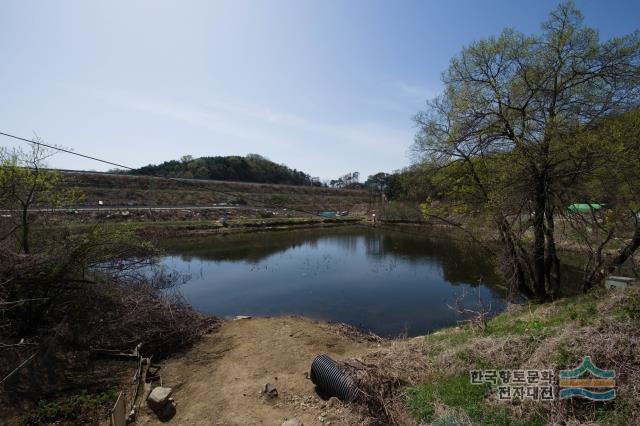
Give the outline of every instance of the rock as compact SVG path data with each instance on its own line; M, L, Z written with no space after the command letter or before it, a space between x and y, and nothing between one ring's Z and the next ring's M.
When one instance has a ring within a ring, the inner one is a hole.
M294 418L292 419L287 420L281 424L283 425L281 426L304 426L303 423L303 422L296 418Z
M152 410L156 412L164 407L169 402L169 398L172 392L172 389L168 387L162 387L160 386L153 389L147 399L147 404Z
M167 422L168 421L175 416L176 412L176 409L175 404L173 401L169 401L169 403L165 404L161 409L156 412L157 418L163 422Z
M334 396L329 399L328 402L329 407L335 407L339 405L340 405L341 401L336 397Z
M266 395L271 398L274 398L278 396L278 392L276 388L276 387L269 383L266 383L262 393Z

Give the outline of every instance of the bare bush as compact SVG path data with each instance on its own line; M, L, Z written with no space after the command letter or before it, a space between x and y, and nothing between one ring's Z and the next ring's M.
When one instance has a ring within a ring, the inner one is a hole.
M21 397L37 401L44 395L58 395L64 392L113 384L115 372L96 369L92 348L128 352L142 344L142 351L149 355L164 356L189 344L218 323L217 319L198 314L185 301L175 287L180 277L157 270L155 260L158 252L154 246L129 232L99 224L81 231L69 226L63 221L48 221L45 210L68 201L77 191L59 187L59 176L45 169L40 162L46 155L37 149L30 153L16 152L0 162L0 200L15 221L0 222L0 383L5 392L0 392L0 407L8 397L14 407Z
M192 343L204 333L216 328L220 323L219 319L197 313L186 301L179 291L168 287L174 284L175 280L162 277L162 282L146 279L132 280L119 284L120 290L118 296L112 303L107 314L99 320L98 326L91 335L92 349L121 350L126 352L141 342L143 355L163 356ZM165 287L163 291L158 291L158 287Z
M453 305L447 305L450 309L463 318L460 322L469 324L474 327L485 328L488 320L492 311L491 304L482 300L480 292L480 287L477 288L477 300L475 306L475 310L465 305L465 300L467 296L466 289L463 288L462 293L455 297Z
M422 339L398 339L390 342L380 349L370 353L361 359L350 359L338 363L349 375L354 381L358 389L358 397L356 401L364 406L369 413L371 424L380 425L412 425L416 422L409 417L406 410L404 389L426 381L432 374L430 367L425 361L425 357Z

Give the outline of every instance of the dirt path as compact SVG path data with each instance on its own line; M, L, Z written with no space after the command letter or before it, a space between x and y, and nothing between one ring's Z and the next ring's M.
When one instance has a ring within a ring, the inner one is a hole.
M163 363L161 372L163 384L174 389L173 396L177 404L177 414L167 423L179 425L280 425L287 419L296 418L302 421L305 426L318 425L359 425L365 420L356 408L338 402L322 400L315 391L313 384L307 377L311 362L318 353L325 353L337 359L360 356L377 346L362 339L355 340L344 333L337 327L296 317L279 317L237 320L229 322L187 352ZM279 396L272 399L260 394L266 382L276 386ZM143 413L138 424L162 424L153 414Z

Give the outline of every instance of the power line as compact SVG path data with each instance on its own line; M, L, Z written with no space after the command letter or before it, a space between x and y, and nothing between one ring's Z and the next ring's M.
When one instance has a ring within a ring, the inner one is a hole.
M135 168L121 164L105 160L52 145L46 144L42 142L28 139L6 133L0 131L0 135L21 141L55 150L110 165L133 171L137 170ZM153 174L140 175L141 176L153 177L155 178L168 180L191 185L198 188L207 190L212 192L224 194L235 198L237 195L231 192L211 188L201 185L196 182L186 178L176 178ZM286 208L289 210L324 218L324 216L314 212L305 210L287 207L268 203L255 199L250 198L243 195L244 198L255 203L260 204L266 207L277 208Z
M0 132L0 135L15 139L29 143L38 145L53 149L70 154L89 159L103 163L130 170L135 170L134 168L124 165L112 162L87 155L78 153L73 151L58 147L50 145L37 141L31 140L2 132Z

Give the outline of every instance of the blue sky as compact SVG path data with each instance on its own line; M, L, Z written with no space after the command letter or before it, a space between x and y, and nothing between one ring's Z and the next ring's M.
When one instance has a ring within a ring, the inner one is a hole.
M392 171L410 164L409 150L415 130L411 118L427 99L441 90L440 75L461 47L475 40L498 33L507 26L533 34L558 1L537 0L523 1L354 1L344 0L230 1L64 1L3 0L0 4L0 81L2 85L0 108L0 131L31 138L35 130L46 142L135 167L188 155L207 156L255 153L322 178L332 178L353 170L364 176L379 171ZM588 25L599 29L602 38L626 34L640 27L640 1L576 1ZM60 153L49 160L51 167L105 170L108 166ZM1 139L0 146L12 146L11 140Z

